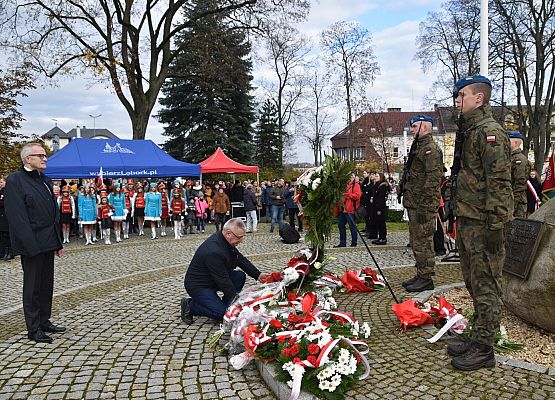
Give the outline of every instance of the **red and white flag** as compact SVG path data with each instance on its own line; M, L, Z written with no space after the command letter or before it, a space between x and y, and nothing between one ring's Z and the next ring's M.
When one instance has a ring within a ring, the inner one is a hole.
M545 201L549 200L551 198L555 197L555 176L554 158L553 151L549 159L549 163L548 167L546 171L546 177L543 184L542 189L542 194Z

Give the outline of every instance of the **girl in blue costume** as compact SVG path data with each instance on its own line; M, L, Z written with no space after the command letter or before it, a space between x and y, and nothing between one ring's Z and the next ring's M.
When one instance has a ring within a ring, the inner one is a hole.
M158 191L156 182L152 182L150 185L150 190L145 196L145 221L150 221L151 231L152 229L152 235L151 239L157 239L156 230L156 223L161 220L162 208L162 204L161 195Z
M114 223L114 230L116 242L121 242L121 222L125 220L127 215L127 210L126 205L125 196L122 191L121 184L115 181L113 191L109 196L109 202L114 208L113 215L112 213L111 218Z
M95 227L97 218L97 210L96 193L88 184L84 184L85 189L83 194L79 193L78 200L78 204L79 224L83 226L84 235L86 239L85 245L94 244L93 239L93 234L92 232Z

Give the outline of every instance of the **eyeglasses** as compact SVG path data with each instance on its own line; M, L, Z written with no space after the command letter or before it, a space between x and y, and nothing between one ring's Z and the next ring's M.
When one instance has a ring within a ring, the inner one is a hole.
M49 157L45 154L30 154L27 156L31 156L38 157L43 160L47 159Z
M232 230L229 230L229 232L231 232L235 238L241 241L244 239L245 235L239 236L235 234Z

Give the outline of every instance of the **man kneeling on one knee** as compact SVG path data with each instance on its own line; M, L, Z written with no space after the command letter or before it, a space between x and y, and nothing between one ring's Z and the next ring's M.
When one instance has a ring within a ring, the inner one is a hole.
M187 324L191 324L194 316L205 316L222 322L222 320L227 308L244 286L247 274L260 282L266 278L267 274L261 272L245 257L238 251L237 246L244 240L246 227L240 218L232 218L225 223L222 231L217 231L198 247L185 274L184 286L191 299L183 298L181 302L181 318ZM223 292L223 299L218 295L218 291ZM235 270L237 266L243 271Z

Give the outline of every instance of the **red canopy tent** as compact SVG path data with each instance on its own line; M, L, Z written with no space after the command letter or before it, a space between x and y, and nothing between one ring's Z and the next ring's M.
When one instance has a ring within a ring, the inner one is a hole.
M257 182L259 170L258 166L249 166L241 164L231 159L224 153L219 146L216 151L210 156L199 164L201 168L201 178L203 173L257 173Z

